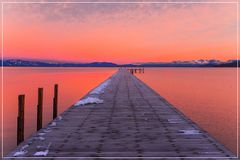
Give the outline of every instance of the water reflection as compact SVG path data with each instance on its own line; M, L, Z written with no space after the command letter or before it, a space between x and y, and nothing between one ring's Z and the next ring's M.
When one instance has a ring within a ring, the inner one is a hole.
M136 74L136 76L145 82L176 107L195 122L202 128L210 133L215 138L226 146L235 153L237 152L237 70L234 68L145 68L145 74Z

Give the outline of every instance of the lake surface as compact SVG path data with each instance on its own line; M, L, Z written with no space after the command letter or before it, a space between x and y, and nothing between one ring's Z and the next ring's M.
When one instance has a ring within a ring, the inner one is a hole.
M236 153L237 147L237 123L236 119L237 105L237 74L236 69L230 68L145 68L145 74L137 74L135 75L146 83L196 123L202 128L207 131L215 138L234 152ZM64 111L93 88L117 71L117 68L4 68L3 105L4 153L7 153L16 146L16 136L17 98L18 94L25 94L25 128L25 136L26 138L36 131L36 117L37 95L37 87L44 87L44 106L43 117L45 126L52 118L52 109L53 87L55 83L59 84L59 113Z
M136 74L137 76L170 102L172 104L196 123L203 129L228 148L235 153L237 152L237 82L237 69L231 68L146 68L144 74Z

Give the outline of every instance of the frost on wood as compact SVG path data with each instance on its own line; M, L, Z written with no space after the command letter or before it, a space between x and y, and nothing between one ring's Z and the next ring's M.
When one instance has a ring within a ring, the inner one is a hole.
M102 101L101 99L97 98L98 95L104 93L104 90L111 81L111 79L108 79L99 86L89 93L89 97L82 99L75 103L74 106L81 106L89 104L98 104L103 103L103 99Z
M14 153L13 155L14 157L21 156L25 155L27 152L25 149L29 147L29 145L25 145L21 147L23 148L20 149L20 151Z
M49 149L51 145L51 144L50 142L48 146L47 146L45 150L36 152L35 154L34 152L34 156L47 156L48 152L49 154ZM43 146L40 146L40 148L43 148ZM38 145L37 148L39 147Z
M104 90L106 87L111 81L111 79L109 79L104 82L99 86L92 91L91 90L90 95L95 94L100 94L104 93Z
M47 156L47 155L49 151L50 150L47 150L43 151L39 151L34 154L34 156Z
M46 133L48 133L52 131L50 128L48 128L43 131Z
M15 152L13 156L15 157L18 156L22 156L26 154L28 152L24 150L16 152Z
M42 141L46 139L43 137L35 137L34 140L41 140Z
M79 106L89 104L96 104L103 103L103 100L102 100L98 98L92 97L88 97L86 98L81 100L76 103L75 102L75 106Z
M38 133L39 136L42 136L46 134L47 133Z
M20 149L23 150L24 150L29 147L29 145L25 145Z
M189 135L202 134L197 130L180 130L181 133L185 135Z
M58 116L57 119L57 120L61 121L63 119L62 116Z
M57 123L56 122L52 122L49 126L53 127L57 125Z
M168 119L168 122L171 123L182 123L182 120L180 119Z

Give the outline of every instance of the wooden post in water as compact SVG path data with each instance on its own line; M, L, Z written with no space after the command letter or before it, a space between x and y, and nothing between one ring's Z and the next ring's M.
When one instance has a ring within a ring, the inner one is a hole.
M131 69L131 74L133 74L133 69Z
M53 106L53 118L54 120L57 116L57 112L58 100L58 84L55 84L54 87L54 91Z
M22 142L24 141L24 111L25 99L25 95L19 95L18 98L18 110L17 125L17 145L18 145Z
M38 98L37 113L37 131L41 129L42 127L42 121L43 115L42 117L43 109L43 88L38 88Z

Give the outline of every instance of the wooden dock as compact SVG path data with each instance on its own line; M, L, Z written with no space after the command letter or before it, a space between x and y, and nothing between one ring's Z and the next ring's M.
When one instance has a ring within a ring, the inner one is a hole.
M40 129L37 133L33 135L18 146L10 153L5 157L36 157L40 156L49 157L67 157L64 159L82 157L90 157L94 158L101 157L110 158L119 157L120 159L134 157L140 159L147 159L147 157L158 158L172 158L180 159L186 157L193 159L200 158L209 159L209 157L216 159L224 158L229 159L236 156L221 144L214 139L206 132L201 129L194 123L144 83L124 69L120 69L116 74L109 78L111 80L104 90L104 93L97 95L99 99L103 100L103 103L95 104L89 104L81 106L72 106L44 128ZM90 93L83 98L91 96Z

